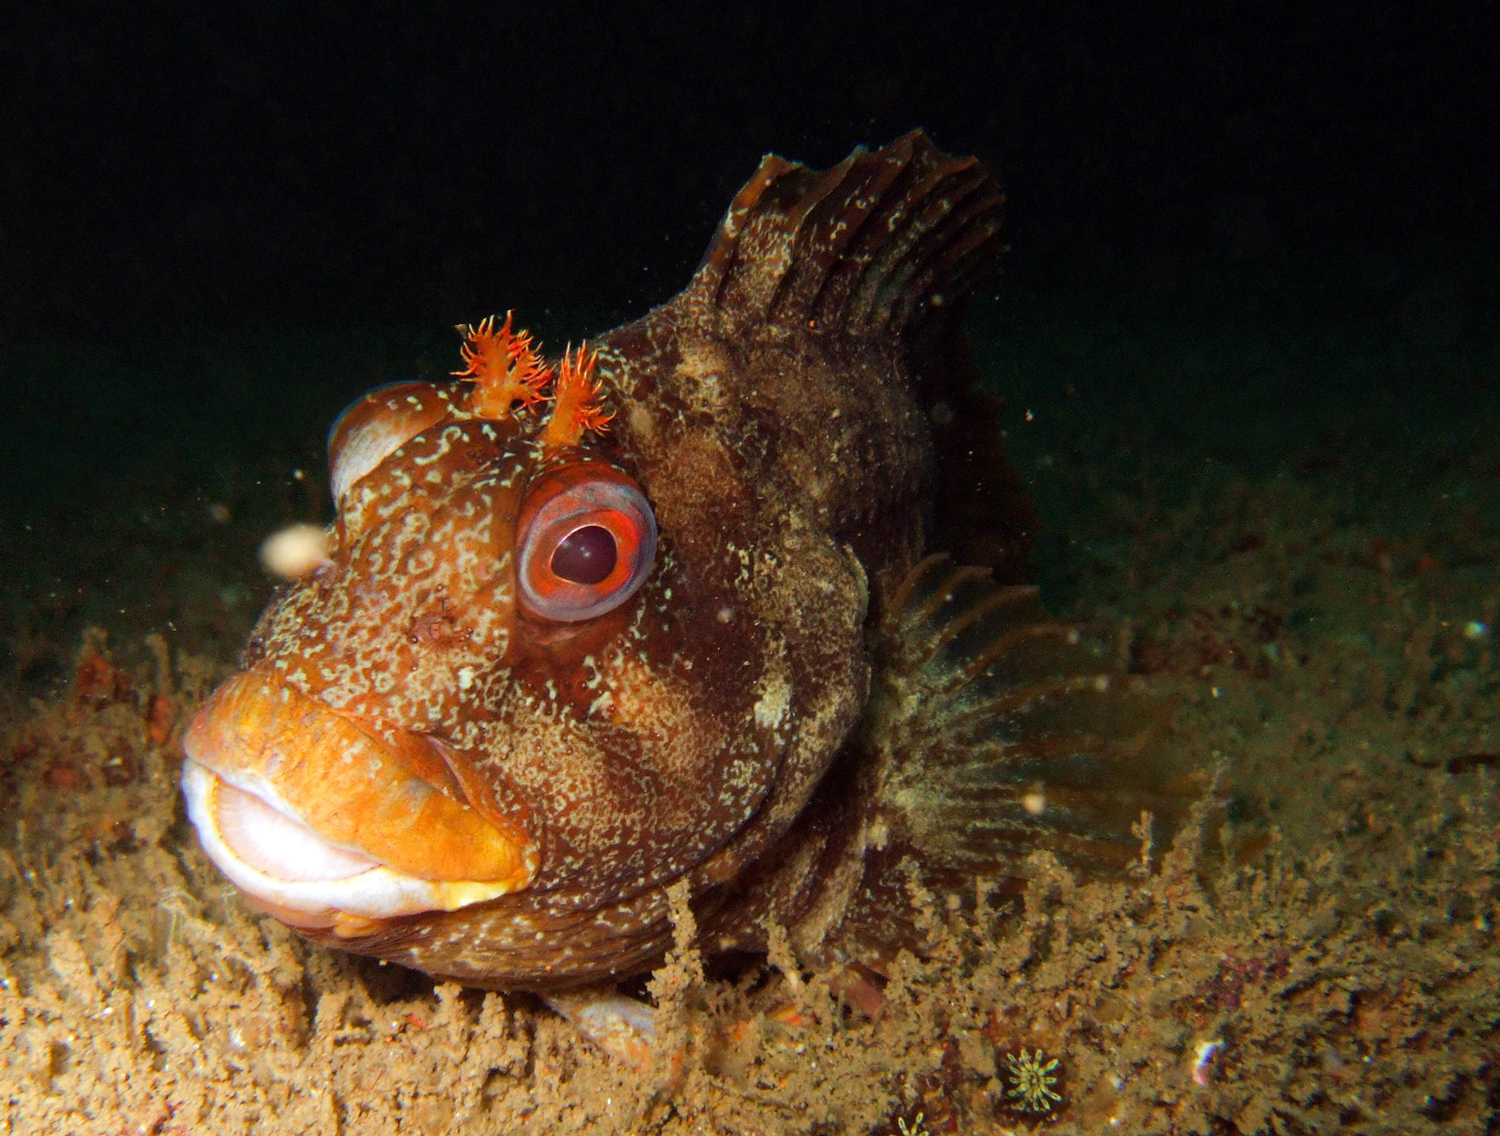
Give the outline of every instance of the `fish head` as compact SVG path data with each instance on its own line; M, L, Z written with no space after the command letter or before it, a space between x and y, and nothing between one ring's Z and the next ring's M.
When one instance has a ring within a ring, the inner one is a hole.
M736 598L733 556L695 564L658 525L649 479L634 469L628 445L609 445L602 396L582 352L552 373L507 324L469 328L468 370L453 383L405 383L372 391L347 409L330 432L330 475L337 511L323 562L278 591L253 632L240 670L211 695L185 732L183 786L190 816L209 859L257 906L309 933L377 939L381 928L526 896L549 896L569 910L608 906L721 856L767 797L786 745L789 683Z

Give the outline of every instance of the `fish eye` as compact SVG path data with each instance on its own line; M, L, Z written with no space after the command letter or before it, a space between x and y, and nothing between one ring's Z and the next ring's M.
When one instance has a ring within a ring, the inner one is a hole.
M618 548L613 534L606 527L590 524L574 530L556 545L551 557L550 568L553 574L562 579L581 585L597 585L608 578L618 564Z
M578 469L559 470L544 476L529 492L521 513L518 544L518 574L521 605L531 614L554 621L573 622L593 618L621 606L642 586L653 565L657 535L653 511L639 487L611 466L593 465Z

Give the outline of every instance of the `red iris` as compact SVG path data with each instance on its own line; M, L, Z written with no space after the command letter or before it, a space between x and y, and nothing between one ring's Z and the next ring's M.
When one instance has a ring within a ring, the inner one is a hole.
M518 575L521 605L533 615L556 621L581 621L601 615L626 602L641 586L655 561L656 529L653 512L638 486L622 472L600 462L582 462L548 472L530 487L520 515L518 546Z

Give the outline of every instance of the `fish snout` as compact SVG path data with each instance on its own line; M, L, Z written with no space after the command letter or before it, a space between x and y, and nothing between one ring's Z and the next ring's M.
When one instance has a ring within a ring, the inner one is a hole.
M521 822L475 808L446 768L442 747L421 735L397 729L380 732L266 672L240 672L218 688L194 717L185 735L182 786L189 814L206 854L237 887L283 921L306 927L348 926L435 910L454 910L525 888L538 871L539 850Z

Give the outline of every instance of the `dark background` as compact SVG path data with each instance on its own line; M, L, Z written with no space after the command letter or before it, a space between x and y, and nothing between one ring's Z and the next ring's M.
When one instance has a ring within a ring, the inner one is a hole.
M1398 309L1434 276L1467 314L1488 304L1496 243L1493 79L1500 57L1489 4L1353 2L1142 4L912 4L900 14L859 4L299 4L26 6L0 28L3 140L0 168L0 345L68 337L400 324L445 326L493 311L582 303L611 320L636 314L680 288L732 193L766 150L822 165L921 125L947 150L976 152L1002 174L1010 200L1006 278L1016 288L1070 287L1080 281L1154 285L1245 263L1312 280L1326 304Z
M1497 152L1491 82L1500 60L1489 4L1334 2L936 4L893 10L853 4L138 3L12 5L0 23L0 698L66 682L83 627L102 626L126 650L154 630L199 655L228 660L240 648L271 583L255 561L260 538L293 521L329 519L322 439L341 406L381 381L443 377L458 363L453 325L510 309L552 349L637 315L682 288L729 199L767 150L822 166L921 126L946 150L977 153L1007 186L1009 252L969 324L984 380L1006 399L1007 448L1041 512L1037 575L1058 612L1107 605L1140 531L1181 503L1233 491L1237 478L1331 478L1365 511L1391 500L1452 525L1440 502L1480 501L1498 477Z

